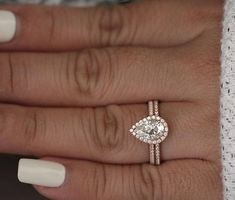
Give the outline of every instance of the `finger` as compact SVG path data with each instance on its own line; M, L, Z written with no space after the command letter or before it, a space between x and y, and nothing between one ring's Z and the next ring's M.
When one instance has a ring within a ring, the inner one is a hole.
M19 28L15 39L11 42L5 45L1 45L1 49L22 50L71 50L89 47L97 47L119 45L141 45L164 46L180 44L184 43L200 35L208 24L210 19L207 15L216 15L213 13L221 13L219 3L205 3L205 1L171 0L165 1L146 1L120 6L102 6L91 8L52 7L32 6L13 6L1 7L4 9L13 11L19 19Z
M0 96L1 101L33 105L59 106L63 105L70 106L94 106L112 104L140 103L148 101L150 99L158 99L162 101L188 101L201 100L205 92L208 92L205 101L210 101L214 94L215 90L211 87L213 84L217 86L217 80L212 80L213 76L204 76L208 71L208 63L207 59L216 59L214 57L210 58L210 53L201 55L202 49L191 49L191 46L165 49L129 48L116 48L85 50L78 53L48 54L36 54L20 53L0 54L0 83L1 87Z
M147 165L118 166L92 163L93 162L63 160L59 159L54 159L54 161L64 164L68 175L63 185L57 188L41 187L36 186L37 191L48 198L58 200L77 200L75 199L98 200L100 199L105 200L113 199L111 200L144 200L142 199L151 200L155 199L168 200L199 200L209 200L207 199L222 200L222 187L220 174L220 170L213 164L209 162L197 160L192 160L170 161L163 164L159 167Z
M12 153L39 156L51 155L55 156L70 157L109 163L144 163L149 161L148 145L139 141L128 132L131 126L147 115L147 105L136 105L114 106L92 109L56 109L28 108L9 106L1 106L0 119L1 119L0 152L5 153ZM219 149L218 112L215 107L213 112L208 112L202 109L201 105L195 105L191 103L161 103L160 110L162 116L167 122L169 126L169 134L167 138L161 145L161 159L166 160L186 158L199 158L209 160L219 160ZM191 148L194 146L198 148Z

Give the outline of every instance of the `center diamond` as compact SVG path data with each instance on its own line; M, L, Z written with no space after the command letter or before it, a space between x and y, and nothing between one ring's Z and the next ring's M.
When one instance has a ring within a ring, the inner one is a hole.
M134 125L130 131L137 138L147 143L152 144L160 143L161 142L166 138L168 131L167 122L166 124L165 120L160 117L156 116L153 116L145 118Z

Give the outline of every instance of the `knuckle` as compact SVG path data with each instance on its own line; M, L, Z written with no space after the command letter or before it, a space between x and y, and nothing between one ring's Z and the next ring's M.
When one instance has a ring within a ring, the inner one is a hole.
M15 70L13 59L13 54L7 53L9 54L2 55L1 58L0 76L1 80L0 82L1 86L1 91L3 91L8 94L10 93L10 94L14 92L15 90L15 86L17 86L18 85L13 82L15 82L15 78L14 74Z
M35 109L32 109L25 111L24 115L25 115L22 122L22 134L23 134L25 150L31 154L33 155L35 151L35 146L42 137L45 132L45 126L46 124L44 118L42 114L39 110Z
M39 115L38 114L35 110L31 110L31 111L25 113L25 117L23 123L22 122L24 129L23 131L25 143L26 148L28 148L34 144L37 139L38 131L37 127L39 119Z
M14 67L13 63L12 54L7 54L7 67L8 65L7 69L8 67L9 76L8 81L9 79L8 84L9 82L8 86L9 86L7 90L11 91L12 93L14 90L15 85L14 82Z
M32 155L35 155L35 147L38 143L39 141L42 137L43 131L42 126L44 129L45 123L40 113L37 109L28 109L20 108L21 110L22 119L18 119L20 120L20 129L22 138L22 142L24 146L24 150L28 153ZM19 115L18 118L20 118Z
M56 49L58 39L59 40L61 40L62 35L61 32L61 28L62 26L66 28L63 29L63 33L66 37L66 40L69 36L68 32L70 25L71 27L71 20L69 16L72 14L68 12L67 9L62 9L59 7L45 7L47 8L42 8L44 9L39 11L42 11L36 14L41 15L48 17L47 18L48 20L43 23L45 23L44 26L46 27L44 33L45 42L46 42L53 47L52 48ZM59 16L63 16L62 18Z
M83 51L80 53L76 53L73 60L73 64L71 66L69 63L68 68L72 67L71 74L72 72L73 78L71 79L75 80L72 82L75 83L76 90L77 90L79 95L81 94L84 96L92 97L98 94L96 92L98 88L100 82L100 78L101 72L100 73L101 67L101 62L97 55L97 54L96 50L85 50L87 51Z
M1 73L3 69L3 72L1 78L2 78L1 85L2 89L5 93L13 95L18 93L23 94L28 91L27 90L29 85L28 86L27 66L29 63L28 59L25 59L25 55L23 54L8 53L3 55L2 64L4 67L3 66L0 70Z
M144 199L148 200L159 199L163 199L162 192L162 187L161 189L162 184L162 180L158 169L153 169L152 166L142 165L140 165L138 171L139 169L139 174L140 180L134 182L137 184L134 184L135 196L132 198L141 200ZM138 183L143 183L141 184ZM155 192L158 191L157 193Z
M93 125L95 126L94 137L93 135L96 148L97 149L98 149L102 152L112 152L114 153L122 150L126 142L125 140L124 127L124 123L122 119L122 111L120 107L116 106L108 106L103 109L99 109L99 108L94 110L94 120Z
M94 199L95 196L95 199L102 199L108 194L110 194L110 187L108 187L107 180L107 170L105 165L101 164L102 165L96 165L91 168L90 169L90 173L89 173L91 177L90 180L92 180L92 182L88 181L87 184L87 188L93 187L93 193L87 193L91 195L92 196L88 199Z
M24 108L16 106L12 107L13 106L1 106L0 111L0 127L1 135L0 139L2 142L12 140L12 138L16 139L17 140L17 136L13 134L15 134L15 133L19 134L19 140L18 142L22 144L23 145L25 149L24 150L30 153L32 146L36 144L38 137L39 129L39 125L41 125L41 121L40 119L37 111L32 109L28 110Z
M5 111L6 110L1 108L0 111L0 131L1 135L0 133L1 138L0 139L1 143L4 142L5 138L6 140L8 136L8 127L11 127L13 123L11 122L16 120L15 119L15 118L9 116L9 111L8 113Z
M114 64L113 60L114 60L112 52L108 50L100 50L98 51L94 49L85 50L80 53L75 53L72 59L67 59L72 61L72 63L69 61L67 65L68 77L69 82L72 78L72 82L78 92L80 99L81 95L86 97L99 99L101 100L106 97L106 93L108 93L112 87L111 88L112 79L114 75Z
M135 29L134 23L129 23L132 19L132 10L130 9L119 6L105 6L97 9L98 31L98 36L97 34L98 40L102 43L100 44L110 45L114 45L124 41L126 42L132 39L133 34L131 33L135 33L134 29Z

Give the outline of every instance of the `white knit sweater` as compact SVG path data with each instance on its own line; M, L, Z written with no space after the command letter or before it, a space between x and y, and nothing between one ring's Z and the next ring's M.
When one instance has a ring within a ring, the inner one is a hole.
M221 80L221 133L222 153L223 169L224 191L224 200L235 200L235 0L227 0L225 6L225 10L223 28L222 48L221 65L222 69Z

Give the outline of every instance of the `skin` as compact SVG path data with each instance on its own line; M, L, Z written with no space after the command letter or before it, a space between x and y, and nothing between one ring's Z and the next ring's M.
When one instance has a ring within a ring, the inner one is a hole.
M48 188L35 186L38 192L50 199L59 200L121 200L210 200L222 200L219 123L220 67L220 45L223 2L218 0L150 0L121 6L86 8L49 7L35 6L4 6L0 7L15 12L18 18L18 32L11 42L0 45L0 153L31 155L59 162L66 166L67 174L65 183L60 188ZM129 127L147 115L146 101L157 98L160 102L160 114L168 123L170 136L161 144L162 164L158 167L149 165L148 145L140 142L128 133Z

